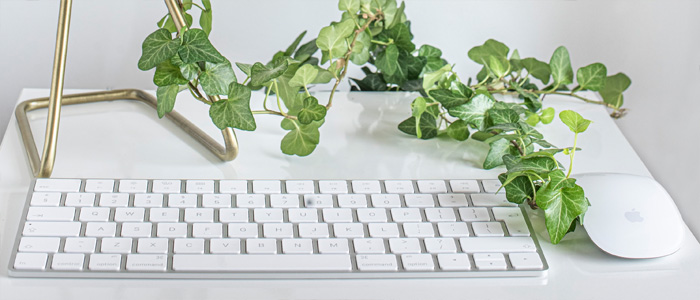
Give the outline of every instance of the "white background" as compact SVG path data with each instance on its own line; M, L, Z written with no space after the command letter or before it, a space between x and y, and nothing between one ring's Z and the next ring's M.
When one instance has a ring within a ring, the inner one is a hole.
M465 55L471 47L482 44L487 38L495 38L518 50L522 57L535 57L546 62L558 46L565 45L570 52L575 69L597 61L606 64L609 75L623 71L632 79L632 85L625 95L625 105L630 114L616 122L657 180L663 184L675 199L686 221L696 236L700 231L700 202L696 194L700 167L700 119L697 115L700 104L697 90L700 79L700 1L590 0L472 0L468 1L442 0L406 0L406 13L411 21L416 45L427 43L439 47L464 79L476 74L478 66ZM151 72L138 71L136 64L141 53L141 41L156 28L155 22L167 11L161 0L74 0L65 88L115 89L120 88L154 89ZM309 30L307 41L329 22L341 18L334 0L282 0L234 1L214 0L214 29L211 38L215 46L230 60L244 62L267 61L278 50L284 49L302 30ZM0 119L0 132L4 132L20 90L25 87L49 88L59 0L0 0ZM354 66L349 75L360 76L359 68Z

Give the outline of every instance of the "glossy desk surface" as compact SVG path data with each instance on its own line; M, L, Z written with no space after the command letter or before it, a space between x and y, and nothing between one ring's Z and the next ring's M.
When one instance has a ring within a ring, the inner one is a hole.
M493 178L504 169L482 170L480 166L488 147L472 141L460 143L447 139L424 141L409 137L396 129L397 124L410 115L411 95L402 93L338 93L321 132L321 143L313 154L304 158L282 155L278 143L286 132L279 127L280 117L257 115L258 128L256 133L237 131L241 152L234 162L221 162L167 120L158 120L155 111L140 103L121 101L64 107L54 178L101 178L326 179L422 179ZM467 298L570 299L696 299L700 293L700 246L686 226L686 242L677 253L663 258L644 260L630 260L613 257L599 250L580 228L556 246L548 243L542 212L529 212L550 267L548 276L541 278L366 280L177 280L29 279L8 278L6 269L31 175L16 124L13 117L0 147L0 299L329 299L463 299ZM618 172L649 176L648 170L602 107L550 95L544 103L558 110L573 109L594 122L578 141L582 150L576 157L574 172ZM208 117L207 108L181 93L176 108L214 137L221 139ZM538 128L550 142L563 147L572 144L573 135L556 119L552 124ZM30 119L38 145L42 145L46 109L30 113ZM20 100L47 96L49 91L41 89L24 89ZM252 102L259 102L263 95L254 93ZM319 100L326 98L328 93L318 93ZM559 160L567 164L565 156Z

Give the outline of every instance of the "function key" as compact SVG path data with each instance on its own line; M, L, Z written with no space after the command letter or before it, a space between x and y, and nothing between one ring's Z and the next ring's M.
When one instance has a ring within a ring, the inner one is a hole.
M219 183L219 193L238 194L243 194L248 193L248 184L246 180L220 180Z
M119 192L124 193L144 193L147 191L148 181L146 180L120 180L119 187Z
M290 194L314 194L314 182L310 180L289 180L285 182L286 192Z
M186 183L186 193L214 193L214 181L212 180L187 180Z
M446 186L444 181L440 180L420 180L417 182L419 190L422 193L446 193L447 191Z
M496 193L497 191L500 193L505 193L505 189L500 189L502 185L500 181L498 180L482 180L482 184L486 193Z
M450 186L453 192L460 193L476 193L480 192L479 186L477 181L475 180L450 180Z
M81 185L81 179L64 179L42 178L37 179L35 184L34 191L41 192L79 192Z
M353 193L364 194L377 194L381 193L381 189L379 181L375 180L353 180L352 185Z
M321 193L332 194L344 194L348 193L348 189L346 181L342 180L321 180L317 183L319 184L319 189Z
M86 180L85 191L88 192L100 193L104 192L109 193L113 192L114 185L115 181L114 180L98 179L88 179L90 180Z
M414 189L413 184L410 180L387 180L385 181L384 182L385 188L387 193L406 194L414 193Z
M260 194L277 194L281 193L281 182L278 180L253 180L253 193Z
M170 193L180 193L181 191L181 181L179 180L153 180L152 192L155 193L161 193L165 194Z

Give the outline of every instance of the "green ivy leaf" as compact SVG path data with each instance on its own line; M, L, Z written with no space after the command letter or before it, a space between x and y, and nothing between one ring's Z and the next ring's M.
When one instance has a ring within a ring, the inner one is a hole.
M375 73L371 73L361 80L356 79L351 77L351 80L357 84L361 91L387 91L387 85L382 76Z
M213 47L206 34L207 33L200 29L189 29L182 34L182 44L177 52L182 60L186 64L204 61L204 62L219 63L223 63L227 60Z
M631 85L631 81L628 76L623 73L617 73L617 74L607 77L605 83L604 88L600 89L600 93L605 103L609 104L616 108L620 108L623 104L623 92Z
M504 186L506 193L506 197L509 202L513 203L522 204L525 200L533 198L534 193L532 181L526 176L517 176ZM499 180L503 183L505 180L503 176L499 176Z
M564 46L560 46L560 47L556 49L552 56L550 63L553 81L555 86L559 86L568 84L573 83L573 71L570 60L569 52Z
M251 75L250 74L251 79L250 84L253 86L262 86L285 73L289 67L288 60L283 58L274 61L267 65L257 62L251 67L250 71Z
M468 124L462 120L456 120L447 127L447 134L452 138L459 141L464 141L468 139L470 135L470 130L469 132Z
M304 62L306 61L319 49L316 43L317 39L314 39L300 46L298 50L297 49L294 55L294 59L298 61Z
M468 97L464 97L467 95L462 95L458 92L453 92L452 90L444 89L436 89L428 91L428 94L434 99L442 104L442 106L448 109L454 107L462 105L468 102L471 99Z
M256 129L256 123L249 106L250 101L251 91L249 87L236 83L238 82L232 82L229 87L228 95L228 99L224 99L214 102L211 106L209 112L211 118L213 122L220 130L228 127L251 131Z
M414 56L407 52L402 52L399 57L399 64L405 66L407 72L406 79L411 80L420 79L420 75L423 69L426 64L427 60L425 57L418 56ZM422 79L421 82L422 85Z
M579 89L586 89L594 91L600 91L604 87L606 79L607 73L607 69L603 64L599 63L594 63L587 66L580 68L577 72L577 81L579 85Z
M452 66L448 64L447 64L435 71L429 73L425 73L423 76L423 89L427 91L432 87L447 73L452 71Z
M175 84L171 85L158 87L156 92L157 102L157 112L160 119L166 114L173 110L176 98L179 91L179 86Z
M184 64L178 55L174 55L171 59L171 63L179 68L182 76L189 81L196 79L199 74L200 68L196 63L188 64Z
M295 73L289 82L289 85L293 87L301 87L306 86L312 83L316 78L319 72L316 66L307 64L301 66Z
M492 108L488 110L487 109L486 114L489 122L487 123L490 125L506 124L511 123L516 123L520 121L520 115L512 109L496 109Z
M555 114L555 112L554 108L550 107L543 109L540 117L540 119L543 124L548 124L552 122L554 118Z
M494 104L494 100L481 93L473 98L467 103L448 109L449 114L454 117L456 117L464 121L478 129L483 129L486 111L490 109Z
M303 101L303 106L297 115L299 123L306 125L314 121L320 121L324 119L327 111L324 105L318 105L318 100L312 96L308 96Z
M561 170L556 170L550 174L550 181L537 191L536 204L545 211L545 222L552 244L558 244L571 227L576 218L583 215L587 211L588 203L584 195L583 189L579 186L575 184L575 180L571 178L567 179Z
M149 70L155 67L164 61L169 59L177 53L181 41L180 38L172 39L172 34L166 29L159 29L147 36L142 45L142 54L138 63L138 68L142 70Z
M236 66L247 76L250 76L251 72L252 64L248 64L244 63L236 62Z
M280 76L276 78L278 90L278 95L283 101L286 107L291 110L298 110L303 102L303 98L298 97L300 88L296 86L291 86L289 83L292 78L301 65L299 62L290 59L287 60L288 66L287 70Z
M474 47L468 51L468 57L475 62L482 65L485 65L489 63L489 57L494 56L492 57L507 59L507 55L510 49L504 44L498 41L492 39L488 39L483 45Z
M399 67L398 60L399 56L399 52L397 46L392 44L387 46L386 49L378 54L375 62L375 66L383 73L387 75L393 75Z
M540 156L536 156L532 157L524 157L520 159L517 163L509 167L507 171L513 173L517 172L530 171L538 174L547 173L557 168L558 164L556 160L552 157ZM541 155L542 153L535 152Z
M323 28L321 30L316 41L318 48L325 51L328 51L331 59L342 57L348 50L348 45L346 38L353 33L355 26L353 19L348 19L339 23L333 24Z
M494 141L489 144L490 148L485 160L483 164L483 169L492 169L501 165L503 165L503 156L507 154L511 154L511 149L510 142L505 139L499 139Z
M165 60L156 67L156 69L153 81L159 87L163 86L187 84L188 80L182 76L181 72L180 67L176 66L169 60Z
M311 84L321 84L328 83L334 78L333 73L327 70L317 66L313 66L318 72L316 76L310 83Z
M487 63L488 66L491 71L497 78L501 78L508 74L510 69L510 65L508 60L506 58L493 56L489 56Z
M425 44L426 45L422 45L419 49L418 55L423 57L430 58L440 58L442 55L442 51L439 49L433 46Z
M582 133L587 129L591 122L590 120L584 119L581 115L574 111L570 110L566 110L561 112L560 112L559 116L562 122L569 127L570 130L575 133Z
M284 136L281 142L281 149L284 154L290 155L307 156L314 151L320 140L319 128L322 124L322 122L313 122L309 124L300 124L296 121L288 119L284 119L282 122L282 129L292 130Z
M338 9L341 11L346 11L352 14L355 14L360 8L360 0L340 0L338 4Z
M208 9L210 10L206 10L202 11L200 16L199 23L202 29L207 35L207 36L211 33L212 29L212 10Z
M436 117L429 113L422 113L420 120L420 127L421 135L420 139L429 139L433 138L437 136L438 130L436 123ZM417 136L416 125L416 120L414 117L410 117L402 122L398 125L398 129L403 132L410 135Z
M226 61L226 62L217 64L206 62L205 65L205 69L200 76L200 82L205 93L209 95L224 95L228 94L230 84L237 80L230 62Z
M546 63L538 60L534 58L525 58L520 61L525 68L529 74L538 79L544 84L548 84L551 76L551 71L550 66Z

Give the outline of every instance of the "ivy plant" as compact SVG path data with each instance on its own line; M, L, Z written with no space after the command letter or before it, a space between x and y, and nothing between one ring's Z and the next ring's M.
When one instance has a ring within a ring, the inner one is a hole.
M280 117L280 128L286 132L280 142L280 150L287 155L307 156L313 152L321 140L319 128L326 122L327 111L332 107L334 95L352 63L361 67L365 78L351 78L351 89L365 91L411 91L419 94L411 104L411 115L397 126L400 131L423 140L443 136L459 141L473 139L490 145L482 166L487 169L505 166L506 172L499 176L509 201L544 210L547 227L552 243L558 243L583 215L588 205L583 191L570 176L578 135L587 129L590 122L574 111L563 111L558 116L574 133L573 147L559 148L549 143L536 128L553 121L556 113L553 108L544 108L543 101L546 95L564 95L611 108L613 117L623 116L623 92L630 86L631 80L623 73L609 76L604 64L596 63L573 70L567 48L557 47L548 63L529 56L525 58L499 41L489 40L467 52L467 57L483 67L475 77L462 82L439 48L429 45L415 46L403 2L398 4L396 0L339 0L340 19L320 29L317 35L305 42L306 30L298 35L289 46L277 52L266 62L231 62L210 43L209 36L212 32L212 6L209 0L183 0L178 3L187 24L178 31L170 16L166 15L157 22L158 28L144 40L138 66L142 70L155 69L153 81L157 88L157 110L160 118L172 110L178 93L188 90L195 99L209 106L210 118L217 127L252 131L256 129L255 115L266 114ZM327 99L317 99L310 91L313 85L331 83L332 89ZM250 110L251 92L260 89L264 94L261 110ZM570 157L568 170L554 158L558 152ZM583 97L581 91L597 91L603 101ZM242 80L237 79L233 64L246 76ZM518 101L502 101L501 95L513 95ZM194 22L193 15L198 16L198 27Z

